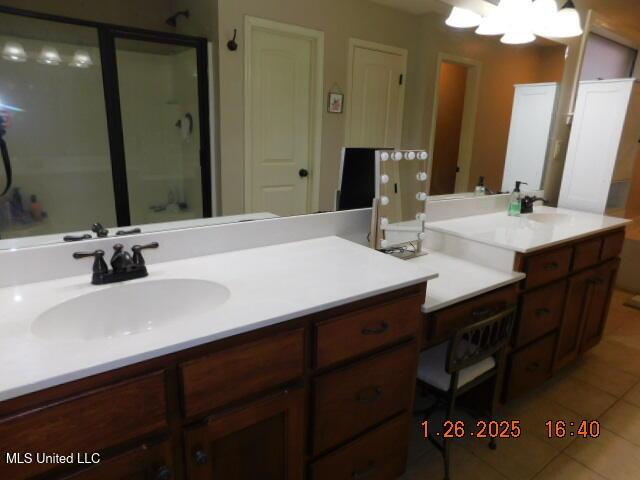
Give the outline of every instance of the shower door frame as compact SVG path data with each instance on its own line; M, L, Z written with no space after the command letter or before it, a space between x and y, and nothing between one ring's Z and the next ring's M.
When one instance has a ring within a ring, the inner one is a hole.
M37 19L81 26L96 29L100 54L102 79L106 113L107 129L115 204L115 209L118 227L131 227L131 220L122 116L119 89L119 81L117 65L116 39L125 39L191 47L195 49L197 66L198 115L200 138L200 163L203 212L202 218L209 218L213 217L212 204L212 175L210 133L210 117L208 43L207 38L143 29L50 14L4 6L0 6L0 13L16 15Z

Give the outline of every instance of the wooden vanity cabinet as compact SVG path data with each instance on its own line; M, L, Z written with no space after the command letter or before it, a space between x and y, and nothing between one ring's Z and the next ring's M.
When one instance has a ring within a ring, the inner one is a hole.
M515 270L525 272L528 278L521 283L518 316L512 351L509 356L505 394L505 400L510 400L527 392L541 384L555 372L576 360L578 356L597 345L601 341L606 323L610 301L616 280L625 233L623 228L576 241L569 242L532 254L520 254L516 256Z
M291 480L302 480L304 473L304 430L305 414L303 389L285 390L232 412L206 420L204 424L188 428L185 433L185 450L187 478L194 480L216 480L220 479L249 480L259 479L270 480L286 479Z
M353 478L393 479L404 472L407 452L407 439L415 385L422 307L427 287L423 283L336 308L79 380L0 403L0 479L149 480L222 480L231 479L300 480L307 477L328 478L335 474ZM82 452L101 454L99 465L8 464L4 452L40 452L60 453Z

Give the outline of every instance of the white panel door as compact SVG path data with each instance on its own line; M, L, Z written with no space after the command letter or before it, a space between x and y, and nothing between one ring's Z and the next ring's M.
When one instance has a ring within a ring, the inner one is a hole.
M619 81L582 82L579 87L573 124L568 149L559 201L560 207L592 212L601 214L605 212L610 189L628 109L632 89L634 81Z
M401 144L404 95L404 74L406 66L406 54L388 52L356 46L353 52L351 70L351 97L350 116L347 134L347 141L349 147L375 147L400 148Z
M313 75L313 42L309 39L261 28L255 28L251 35L249 80L250 96L249 117L246 124L249 134L247 175L249 179L246 212L269 212L282 216L298 215L308 213L309 203L308 199L312 150L312 123L314 82Z
M508 145L506 155L505 167L502 186L502 191L512 191L516 181L522 181L528 184L528 190L537 190L541 188L543 175L548 152L552 124L555 112L558 84L542 84L516 85Z

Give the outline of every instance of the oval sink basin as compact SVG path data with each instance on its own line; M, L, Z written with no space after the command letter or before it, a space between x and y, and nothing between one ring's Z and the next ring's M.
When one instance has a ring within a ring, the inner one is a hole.
M562 213L534 213L523 216L527 219L538 223L555 224L569 222L571 218L571 215Z
M162 280L128 284L124 283L81 296L62 303L41 314L31 325L32 333L40 338L62 340L89 340L122 337L152 331L177 322L187 322L196 318L202 318L227 301L230 296L229 290L222 285L212 282L197 280L175 279L177 280Z

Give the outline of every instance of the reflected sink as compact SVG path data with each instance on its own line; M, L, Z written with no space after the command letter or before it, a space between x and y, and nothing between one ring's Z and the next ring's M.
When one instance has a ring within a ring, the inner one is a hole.
M31 325L32 333L40 338L54 340L89 340L122 337L152 331L177 322L185 322L204 317L226 302L230 296L229 290L221 284L201 280L175 279L167 280L148 281L139 283L124 283L81 296L62 303L48 310L38 317Z
M565 223L570 221L572 215L561 213L534 213L522 216L528 220L540 223L553 224Z

